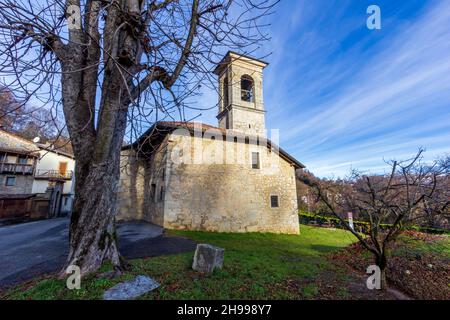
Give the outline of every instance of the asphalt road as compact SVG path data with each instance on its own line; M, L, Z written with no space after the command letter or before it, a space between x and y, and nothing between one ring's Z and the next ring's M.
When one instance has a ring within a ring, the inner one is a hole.
M41 275L60 271L68 254L68 227L69 221L66 217L0 227L0 289L15 285ZM150 257L161 255L195 251L196 242L185 238L168 236L163 233L163 228L146 222L125 222L119 223L117 229L120 251L126 259Z

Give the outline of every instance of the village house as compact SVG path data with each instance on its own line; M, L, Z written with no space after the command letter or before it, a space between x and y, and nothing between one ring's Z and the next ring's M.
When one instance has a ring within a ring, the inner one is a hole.
M75 161L73 155L47 144L29 141L6 131L0 130L0 219L56 217L68 215L71 211L74 193L73 188L73 173Z
M37 194L48 192L48 188L51 187L56 200L53 204L54 208L50 210L53 216L65 216L71 214L74 196L74 181L75 159L73 154L67 151L49 144L43 144L37 143L39 150L39 157L36 164L35 173L32 190L32 193Z
M213 72L218 76L219 98L218 127L194 122L157 122L135 142L122 149L118 220L141 219L172 229L181 229L226 232L269 232L297 234L299 230L295 170L305 167L267 137L263 96L263 69L268 63L229 51Z

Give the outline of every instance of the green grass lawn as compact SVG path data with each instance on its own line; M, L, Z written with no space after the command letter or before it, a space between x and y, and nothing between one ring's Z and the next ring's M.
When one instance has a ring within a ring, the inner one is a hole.
M8 291L2 299L101 299L103 292L117 283L140 274L146 274L161 283L161 287L148 295L142 297L142 299L274 299L309 298L317 295L317 288L309 282L303 286L290 287L291 280L300 283L304 280L313 279L321 271L332 268L326 258L326 254L344 247L355 241L351 234L343 230L325 229L301 225L301 235L286 235L253 233L245 234L197 232L187 231L167 231L173 235L188 237L200 243L208 243L225 248L224 266L222 270L216 270L210 275L199 274L191 269L193 253L164 256L153 258L131 260L132 270L120 277L112 280L98 277L94 275L82 279L81 290L69 290L65 288L65 281L52 278L40 279L14 288ZM107 265L102 268L102 272L110 269Z
M447 235L446 239L441 240L437 241L424 241L420 239L409 236L401 235L398 240L398 246L393 253L394 256L412 256L416 257L425 254L430 254L439 255L440 258L450 261L450 239Z

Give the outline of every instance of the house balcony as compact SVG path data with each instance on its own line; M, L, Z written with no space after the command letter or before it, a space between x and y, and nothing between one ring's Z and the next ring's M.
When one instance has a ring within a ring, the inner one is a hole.
M52 180L71 180L73 176L73 171L70 171L62 172L58 170L50 170L38 169L35 174L35 179Z
M34 165L32 164L11 163L7 163L3 162L1 163L0 164L0 173L19 174L28 175L33 174L34 170Z

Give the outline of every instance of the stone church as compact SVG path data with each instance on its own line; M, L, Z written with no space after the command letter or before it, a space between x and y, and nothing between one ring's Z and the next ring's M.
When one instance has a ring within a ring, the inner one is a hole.
M195 122L157 122L134 143L123 147L121 159L121 176L119 190L119 220L141 219L171 229L199 230L223 232L269 232L299 234L295 170L304 166L267 137L263 96L263 70L268 64L260 60L229 51L214 70L219 82L219 94L218 127Z

